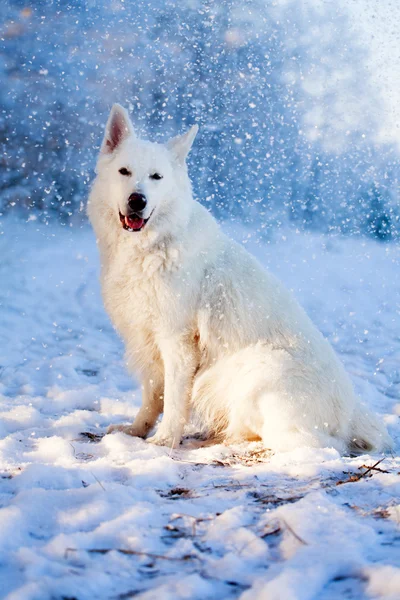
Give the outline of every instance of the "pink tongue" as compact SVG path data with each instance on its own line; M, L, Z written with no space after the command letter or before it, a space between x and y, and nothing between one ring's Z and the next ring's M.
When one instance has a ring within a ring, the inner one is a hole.
M140 229L142 227L144 223L144 219L138 217L136 218L131 218L127 216L125 216L125 223L128 228L136 230Z

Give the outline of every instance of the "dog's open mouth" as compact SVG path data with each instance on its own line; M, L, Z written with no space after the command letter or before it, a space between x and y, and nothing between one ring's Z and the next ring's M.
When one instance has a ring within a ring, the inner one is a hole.
M141 231L145 226L149 220L152 214L152 212L146 220L136 214L132 214L128 216L124 216L120 211L119 213L119 217L122 225L125 230L130 232L137 231Z

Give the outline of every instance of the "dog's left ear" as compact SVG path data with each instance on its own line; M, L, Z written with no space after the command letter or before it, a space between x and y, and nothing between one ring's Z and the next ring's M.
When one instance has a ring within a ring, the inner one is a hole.
M102 143L101 150L102 154L112 154L126 138L134 134L133 126L126 110L120 104L114 104L112 108L106 125L104 138Z
M193 143L198 131L198 125L193 125L187 132L179 136L172 138L167 144L168 149L169 149L178 161L182 164L184 163Z

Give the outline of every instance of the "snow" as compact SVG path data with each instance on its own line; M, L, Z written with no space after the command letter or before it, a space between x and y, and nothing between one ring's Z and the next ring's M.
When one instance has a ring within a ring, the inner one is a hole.
M341 457L334 449L304 449L273 455L255 442L230 446L208 444L189 435L179 449L172 451L120 433L102 437L108 424L132 420L140 404L140 387L124 369L123 348L102 307L98 279L98 257L94 236L87 226L64 227L4 220L0 229L1 276L0 301L0 596L8 600L166 599L310 600L400 598L400 461L398 456ZM398 448L400 404L399 320L400 246L358 238L343 238L285 230L268 240L232 224L227 229L290 287L341 356L359 393L385 420ZM385 459L365 476L360 476L381 458Z

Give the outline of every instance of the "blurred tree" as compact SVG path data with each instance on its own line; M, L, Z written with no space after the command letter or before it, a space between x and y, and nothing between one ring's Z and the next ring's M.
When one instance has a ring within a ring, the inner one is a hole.
M373 237L381 241L386 241L390 240L392 236L391 229L391 220L386 207L388 203L384 201L384 198L376 183L374 183L371 188L367 191L365 201L368 206L368 211L366 212L367 230Z

